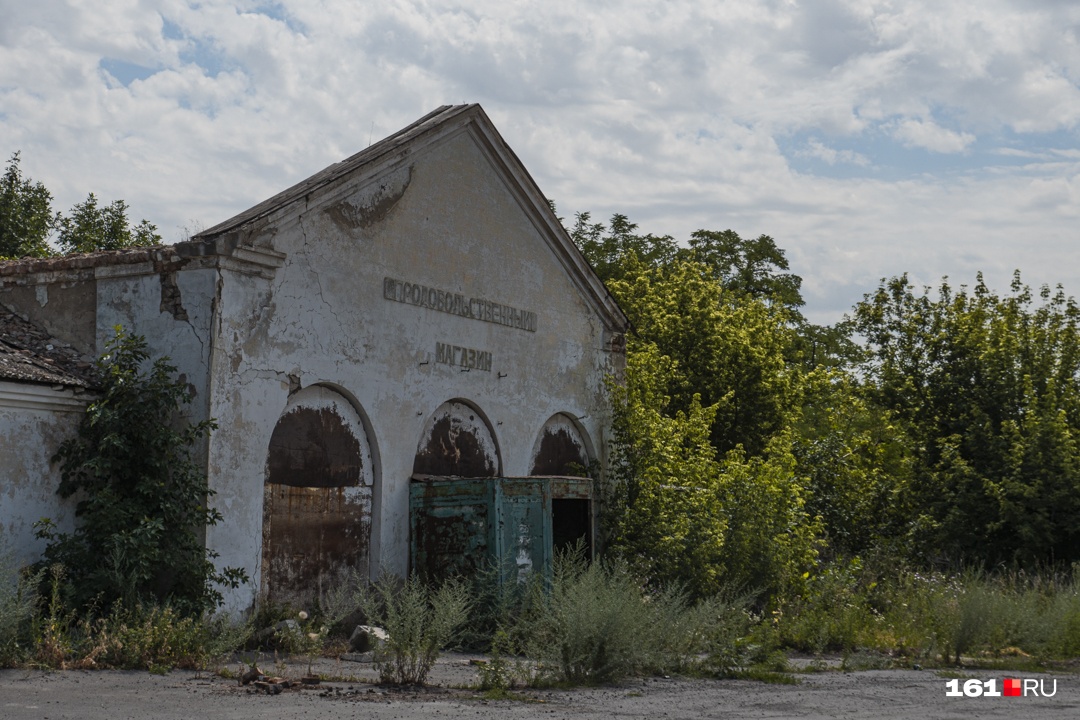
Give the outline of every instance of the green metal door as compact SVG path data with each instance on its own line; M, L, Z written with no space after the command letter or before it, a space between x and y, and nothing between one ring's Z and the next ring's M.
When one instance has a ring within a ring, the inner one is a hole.
M544 478L500 478L495 480L495 492L497 553L503 581L524 582L531 572L550 573L551 549L550 484Z

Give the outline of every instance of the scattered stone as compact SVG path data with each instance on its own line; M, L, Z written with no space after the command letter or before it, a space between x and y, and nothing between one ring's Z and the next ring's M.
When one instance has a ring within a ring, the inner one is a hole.
M353 652L362 653L373 651L379 646L389 640L389 635L386 630L375 626L365 625L357 625L349 639L350 648Z
M360 653L346 653L341 655L340 658L345 661L361 663L374 663L374 654L373 650L368 652Z
M279 633L298 634L302 631L296 619L289 618L281 621L271 627L265 628L257 632L254 637L257 641L261 641L269 639Z
M264 680L266 676L261 669L254 665L241 675L240 680L241 685L247 685L252 682L258 680Z

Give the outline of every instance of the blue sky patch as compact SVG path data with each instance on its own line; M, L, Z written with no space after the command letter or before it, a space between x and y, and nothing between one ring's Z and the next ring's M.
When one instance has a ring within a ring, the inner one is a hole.
M158 69L146 67L126 61L113 58L102 58L98 65L126 87L136 80L144 80L156 73Z
M801 132L775 138L777 144L792 170L804 174L837 179L870 178L886 181L894 181L929 175L967 174L975 171L1006 167L1017 167L1051 158L1033 158L1030 154L1049 155L1052 149L1076 149L1076 139L1070 133L1045 133L1026 135L1002 132L980 134L963 152L941 153L906 144L891 135L881 126L856 136L840 137L811 132Z
M256 5L252 12L277 20L283 23L292 31L299 34L304 34L305 30L301 23L300 23L286 11L285 7L279 2L266 2Z

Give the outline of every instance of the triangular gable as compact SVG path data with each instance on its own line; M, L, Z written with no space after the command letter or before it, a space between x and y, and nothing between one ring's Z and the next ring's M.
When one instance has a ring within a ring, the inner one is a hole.
M498 132L479 104L441 107L405 128L341 162L336 163L278 194L231 218L194 236L192 241L208 241L228 235L244 236L245 229L269 219L280 221L305 211L308 199L314 194L330 192L347 182L351 185L368 177L374 178L389 169L407 162L409 157L424 148L465 130L471 134L503 179L512 195L551 250L574 284L593 307L611 332L625 332L629 321L566 232L532 177Z

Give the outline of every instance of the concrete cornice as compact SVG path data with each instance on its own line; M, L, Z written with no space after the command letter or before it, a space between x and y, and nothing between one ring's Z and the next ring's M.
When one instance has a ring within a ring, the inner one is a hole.
M87 393L77 393L65 386L54 386L32 383L25 383L0 380L0 408L16 408L43 411L81 413L93 396Z

